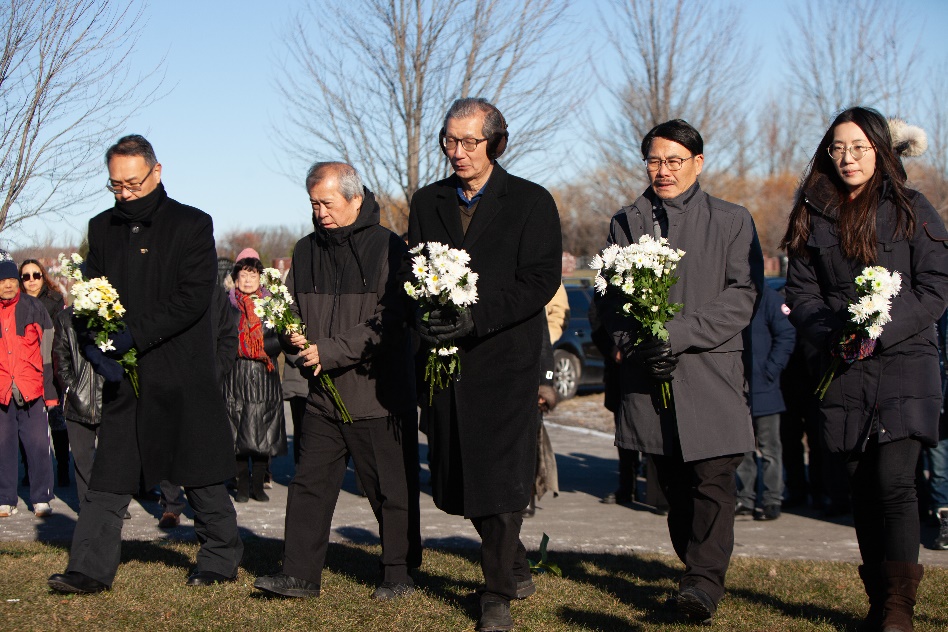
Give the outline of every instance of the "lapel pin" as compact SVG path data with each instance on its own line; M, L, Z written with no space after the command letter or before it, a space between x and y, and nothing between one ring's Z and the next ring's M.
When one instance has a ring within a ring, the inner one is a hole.
M148 249L147 248L143 248L140 250L141 254L146 254L148 253Z

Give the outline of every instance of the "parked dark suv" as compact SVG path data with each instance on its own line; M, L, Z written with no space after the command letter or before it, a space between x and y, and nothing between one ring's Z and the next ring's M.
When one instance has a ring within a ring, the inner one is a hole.
M571 398L581 389L602 388L603 368L604 364L602 355L592 341L588 311L594 292L589 280L584 279L564 280L570 307L570 319L561 337L554 345L554 385L560 397L564 399Z

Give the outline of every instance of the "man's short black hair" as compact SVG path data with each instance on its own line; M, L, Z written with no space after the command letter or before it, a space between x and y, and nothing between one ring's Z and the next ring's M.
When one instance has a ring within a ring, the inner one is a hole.
M134 134L125 136L121 138L107 150L105 159L107 166L113 156L139 156L144 159L149 168L154 167L157 163L157 158L151 143L141 135Z
M695 155L703 154L703 141L699 132L687 122L681 119L675 119L660 124L651 129L642 141L641 149L643 159L647 158L651 143L654 138L658 137L673 141L683 146Z

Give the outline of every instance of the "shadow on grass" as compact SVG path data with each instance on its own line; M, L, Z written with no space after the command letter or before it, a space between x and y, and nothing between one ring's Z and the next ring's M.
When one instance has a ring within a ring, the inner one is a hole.
M623 631L634 632L643 628L639 625L630 626L627 620L606 613L585 611L570 607L564 607L558 610L558 617L565 623L577 626L583 629L595 630L605 632L619 632Z

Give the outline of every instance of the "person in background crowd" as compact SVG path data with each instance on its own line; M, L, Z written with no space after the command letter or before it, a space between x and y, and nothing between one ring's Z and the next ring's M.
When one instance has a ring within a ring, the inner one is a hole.
M541 186L509 174L496 162L507 146L508 130L500 110L483 99L467 98L455 101L448 110L439 138L440 148L450 162L454 175L420 189L412 198L409 219L409 246L435 241L465 250L470 256L470 268L478 274L478 301L463 311L449 310L434 314L426 321L416 317L417 330L427 348L449 340L458 346L463 375L429 400L422 397L422 415L427 417L433 499L440 510L469 518L482 540L481 565L486 585L480 593L481 612L477 630L511 630L510 600L531 596L535 591L520 534L524 508L530 503L536 469L538 370L543 338L548 333L543 312L561 284L562 249L559 219L554 198Z
M238 318L238 345L235 363L223 379L223 393L234 436L237 467L237 475L235 500L239 503L248 502L249 498L262 502L270 500L263 487L268 464L271 457L285 454L287 448L282 390L276 361L281 351L277 329L267 329L255 312L254 299L270 295L260 282L263 266L255 249L246 248L238 256L231 275L236 287L228 293L232 309Z
M340 162L317 162L308 171L305 184L311 202L314 231L295 244L287 287L295 302L291 308L302 320L306 335L292 334L287 339L299 356L287 356L308 380L308 403L299 429L300 459L288 492L282 572L258 577L253 587L271 594L289 597L318 597L329 542L332 518L350 454L379 526L382 548L380 563L382 579L371 596L376 600L391 600L414 592L414 583L408 568L421 565L419 513L418 456L414 372L405 317L407 298L396 276L407 247L398 236L380 225L380 207L353 167ZM346 422L317 377L323 370L331 377L353 421Z
M558 395L553 383L554 359L552 345L548 338L544 337L539 367L540 371L540 381L538 397L538 429L536 470L532 494L529 506L523 512L524 518L529 518L535 515L536 504L549 490L555 498L559 495L558 474L554 450L543 421L544 414L552 411L558 403ZM548 327L552 331L553 325Z
M673 602L680 613L698 621L710 622L724 593L724 582L734 543L734 513L736 505L736 470L745 453L754 449L753 429L746 399L741 332L749 325L763 279L763 258L751 214L744 208L703 193L697 180L703 166L703 141L698 131L681 119L658 124L643 139L641 149L651 186L631 205L620 210L611 220L607 243L623 246L638 242L642 236L666 237L672 247L685 250L676 273L680 280L670 289L669 302L684 304L682 310L667 322L668 340L646 335L640 343L638 323L621 313L622 300L616 291L597 296L599 318L622 354L622 396L616 445L650 454L669 505L668 528L675 551L685 567ZM661 408L657 394L661 382L672 382L672 401L668 408Z
M820 405L823 436L828 449L844 458L849 474L856 534L863 563L858 569L871 605L863 627L894 632L913 629L914 604L923 569L919 563L919 526L914 471L923 445L936 445L942 397L934 325L948 304L948 232L934 209L920 193L907 188L901 153L914 147L907 139L894 139L884 117L874 110L856 106L839 113L821 140L799 187L783 243L790 257L786 290L791 322L822 351L824 370L835 356L846 360L831 383ZM901 290L891 301L891 319L873 344L842 336L849 317L848 305L857 300L855 277L869 264L902 274Z
M182 485L195 514L195 532L200 545L195 571L189 575L186 585L199 586L235 581L243 550L237 527L236 512L223 482L234 474L233 441L228 428L226 411L214 373L214 345L211 303L217 270L212 220L208 214L168 198L161 180L162 171L150 142L140 135L123 137L106 151L107 188L115 197L115 206L89 220L86 276L105 276L118 293L126 310L123 320L126 328L112 337L114 349L103 353L91 340L91 332L82 333L82 353L105 380L98 442L92 472L73 536L67 571L50 576L46 582L54 591L66 593L95 593L110 589L120 562L123 518L141 477L149 488L164 479ZM136 395L123 367L116 360L133 348L137 350L139 391Z
M570 308L567 293L562 281L555 295L546 306L546 314L547 322L551 344L555 344L561 337L570 320Z
M289 403L292 423L293 445L292 449L294 465L299 465L301 428L302 420L305 413L307 397L309 392L309 385L299 369L289 362L284 362L282 388L284 400Z
M939 525L939 533L934 542L934 548L938 550L948 550L948 416L945 411L948 406L948 348L945 341L948 334L948 311L937 320L937 337L943 402L939 421L938 444L926 448L929 474L928 485L928 493L932 515Z
M47 517L53 512L51 507L53 479L46 409L58 404L51 367L51 349L53 338L53 326L45 306L37 299L20 291L18 268L8 253L0 250L0 519L17 513L17 445L22 442L27 463L30 468L30 499L36 517Z
M747 453L736 472L740 486L736 515L753 515L755 520L774 520L780 517L783 492L782 448L780 438L780 413L786 409L780 389L780 377L794 349L796 336L795 331L788 318L790 311L780 294L765 283L762 288L761 299L750 325L744 332L745 354L744 352L745 374L749 376L751 393L750 404L757 447L761 455L761 464L758 469L756 454L752 451ZM762 483L761 502L756 503L758 474Z
M214 287L211 308L213 315L213 334L216 340L216 350L215 377L218 384L223 385L223 376L228 374L236 361L238 348L237 317L231 308L228 295L219 282ZM182 487L164 479L159 485L161 497L159 501L164 511L158 523L159 528L166 529L177 527L180 523L180 516L185 507L186 500Z
M21 291L41 301L49 314L51 320L55 322L57 316L65 307L64 298L50 278L44 266L37 259L26 259L20 265L20 283ZM53 447L57 465L57 473L56 482L58 486L65 487L69 485L69 457L70 451L69 440L61 405L51 406L47 411ZM28 479L28 467L24 458L25 478ZM57 399L62 401L62 393L57 393Z

